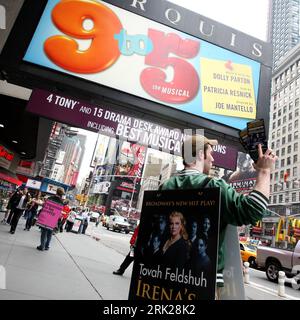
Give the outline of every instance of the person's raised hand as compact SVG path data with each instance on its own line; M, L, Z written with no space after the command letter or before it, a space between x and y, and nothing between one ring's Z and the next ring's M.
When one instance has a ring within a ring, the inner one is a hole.
M263 153L261 144L258 144L258 159L256 163L254 164L253 165L256 170L271 170L274 166L275 163L278 158L273 152L271 149L267 149L265 153Z

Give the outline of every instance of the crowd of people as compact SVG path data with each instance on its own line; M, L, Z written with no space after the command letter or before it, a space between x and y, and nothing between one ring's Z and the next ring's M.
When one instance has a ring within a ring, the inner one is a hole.
M77 233L85 234L89 221L89 215L87 210L83 209L79 210L75 207L70 207L68 200L64 199L65 194L64 189L58 187L55 195L45 196L39 191L31 195L28 188L20 186L15 192L13 192L9 198L4 216L4 217L0 223L11 226L9 232L13 235L16 231L20 218L22 217L26 220L25 224L24 231L29 231L33 226L37 224L41 231L41 242L37 249L41 251L49 250L51 239L53 234L66 230L67 232L71 232L77 216L81 216L81 222ZM47 226L39 223L39 216L43 210L47 201L53 202L61 206L60 214L58 215L56 223L53 227Z

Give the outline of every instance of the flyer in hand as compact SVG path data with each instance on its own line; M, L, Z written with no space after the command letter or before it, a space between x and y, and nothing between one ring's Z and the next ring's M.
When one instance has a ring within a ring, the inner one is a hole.
M129 295L129 300L147 300L158 301L181 300L214 300L216 280L219 225L220 199L220 188L207 188L203 189L155 191L145 191L136 248Z
M258 147L257 149L258 144L261 144L263 153L268 149L266 133L265 129L264 120L262 119L261 119L253 121L247 123L248 137L248 146L249 154L255 163L258 159Z
M247 128L244 129L239 131L239 139L247 154L248 152L249 154L248 144L249 146L249 139L248 132Z

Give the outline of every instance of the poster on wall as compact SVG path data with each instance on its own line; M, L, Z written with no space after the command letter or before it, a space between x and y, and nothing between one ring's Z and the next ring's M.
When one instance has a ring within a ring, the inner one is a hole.
M24 58L25 61L45 67L118 90L139 97L238 129L244 128L247 122L256 118L260 71L261 67L259 62L144 17L106 2L99 0L93 2L85 0L71 1L49 0ZM261 55L261 46L257 44L251 50L256 58Z
M145 191L140 221L139 234L137 241L129 295L129 300L150 300L154 301L181 300L215 300L215 292L219 225L220 203L220 190L216 188L206 188L208 189L157 191Z
M119 147L119 153L118 162L115 167L114 175L118 175L125 176L132 180L136 179L136 182L139 182L142 176L146 153L147 147L125 141L123 141Z

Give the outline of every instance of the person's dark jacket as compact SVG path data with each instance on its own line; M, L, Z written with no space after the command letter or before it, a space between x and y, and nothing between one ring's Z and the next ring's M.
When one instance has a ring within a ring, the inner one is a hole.
M11 201L11 209L14 210L18 205L23 195L22 193L18 192L12 196ZM23 203L23 207L24 209L26 208L28 203L30 199L30 197L29 193L27 193Z

